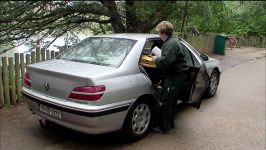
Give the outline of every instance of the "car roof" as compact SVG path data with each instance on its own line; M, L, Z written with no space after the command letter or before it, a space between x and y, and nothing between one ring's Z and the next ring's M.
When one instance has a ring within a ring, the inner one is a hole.
M93 37L105 37L120 38L130 39L137 40L151 38L157 38L160 36L156 34L137 33L114 33L112 34L106 34L100 35L90 36Z

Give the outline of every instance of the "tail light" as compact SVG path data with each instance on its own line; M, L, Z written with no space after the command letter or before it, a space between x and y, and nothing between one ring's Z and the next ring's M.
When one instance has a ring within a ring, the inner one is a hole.
M106 89L106 87L102 85L100 86L94 86L78 87L74 88L71 92L68 98L74 99L77 100L94 101L99 100L103 95Z
M31 81L30 76L28 72L26 72L24 76L24 85L29 86L27 87L31 87Z

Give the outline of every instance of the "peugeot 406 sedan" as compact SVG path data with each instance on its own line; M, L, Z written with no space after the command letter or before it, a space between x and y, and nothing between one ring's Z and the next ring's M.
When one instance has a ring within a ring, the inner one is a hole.
M62 53L55 59L28 65L24 80L24 85L22 88L22 94L30 110L39 116L41 125L48 121L71 129L90 134L98 134L120 130L128 136L134 139L139 139L145 136L156 121L157 116L160 114L160 91L153 83L157 71L156 67L148 55L154 46L161 47L163 42L158 35L152 34L111 34L105 35L91 36L74 45ZM202 55L183 39L179 38L182 45L182 49L189 61L190 73L190 78L186 83L180 96L176 98L197 108L200 106L203 96L214 96L218 87L221 70L220 62L206 55Z

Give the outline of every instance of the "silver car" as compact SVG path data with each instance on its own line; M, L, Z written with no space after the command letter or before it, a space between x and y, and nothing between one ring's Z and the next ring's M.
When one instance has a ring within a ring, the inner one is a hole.
M133 139L139 139L145 136L153 125L156 123L156 119L160 112L160 90L158 90L158 86L154 86L153 79L155 76L156 69L148 59L148 55L151 51L152 47L156 46L160 48L163 43L159 36L154 34L129 34L116 34L92 36L85 39L66 50L55 59L30 65L27 66L27 71L24 78L24 85L22 88L22 94L30 110L39 116L41 125L51 122L78 131L91 134L98 134L120 130ZM199 107L204 95L209 97L215 95L219 82L221 71L220 63L207 55L202 55L183 39L180 39L183 49L189 62L190 72L190 78L186 83L178 99L199 109Z

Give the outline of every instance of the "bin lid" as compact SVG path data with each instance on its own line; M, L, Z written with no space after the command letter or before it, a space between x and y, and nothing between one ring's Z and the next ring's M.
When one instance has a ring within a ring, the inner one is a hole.
M215 36L221 36L226 37L228 35L224 34L218 34Z

